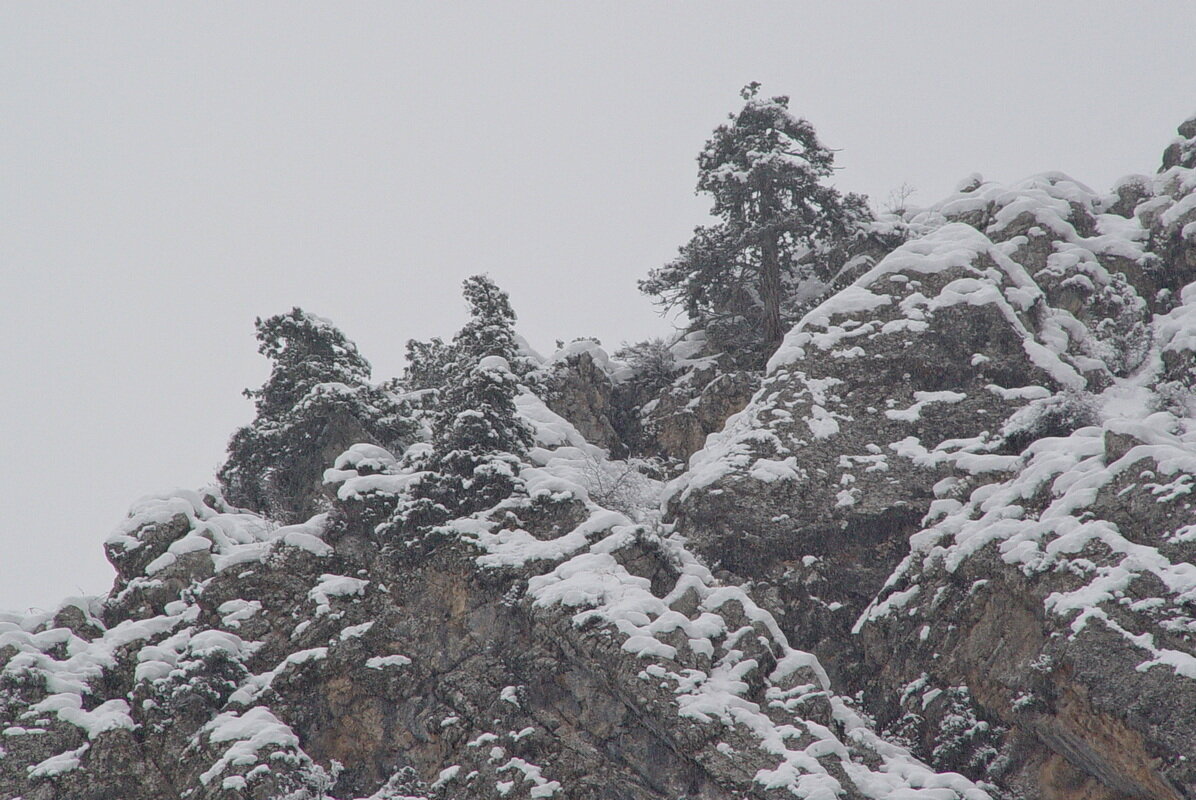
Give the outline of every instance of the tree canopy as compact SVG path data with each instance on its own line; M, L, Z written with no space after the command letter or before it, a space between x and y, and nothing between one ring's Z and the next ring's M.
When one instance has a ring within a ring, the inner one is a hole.
M406 532L439 524L455 516L473 513L490 507L512 493L520 461L531 441L529 432L517 416L514 399L519 389L519 380L511 366L519 357L514 325L516 318L507 294L484 274L465 279L462 292L470 310L470 318L448 346L436 339L429 343L409 343L408 350L423 359L407 379L412 382L420 375L437 375L441 380L432 421L432 451L426 466L428 474L418 485L413 497L397 509L392 523Z
M470 318L458 333L454 336L453 343L457 350L459 359L475 362L486 356L493 355L500 356L512 363L518 358L518 348L514 327L517 317L510 303L509 295L503 290L487 275L475 275L466 279L462 285L463 295L470 309Z
M261 388L244 392L255 401L256 419L233 434L228 447L228 459L217 475L230 502L259 511L285 522L298 522L322 509L321 481L325 465L347 446L362 441L389 447L398 447L414 438L415 427L406 404L383 388L370 384L370 365L348 338L330 321L296 308L287 313L255 321L259 352L272 362L271 374Z
M834 152L820 142L811 123L790 113L788 97L758 98L759 83L751 83L740 92L745 106L716 129L699 155L697 191L713 198L712 213L720 222L696 228L690 241L679 248L678 258L651 272L639 288L668 306L684 308L691 321L724 347L750 351L757 357L767 357L779 344L786 329L786 313L796 302L816 292L827 275L819 273L820 261L871 217L863 196L844 194L824 182L834 171Z

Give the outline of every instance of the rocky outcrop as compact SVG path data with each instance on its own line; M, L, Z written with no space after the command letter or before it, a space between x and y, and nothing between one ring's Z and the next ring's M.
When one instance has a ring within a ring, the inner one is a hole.
M1187 533L1196 515L1185 487L1192 484L1196 461L1190 444L1150 425L1134 426L1132 434L1113 421L1104 430L1089 427L1068 437L1039 440L1025 454L1026 466L1010 480L988 488L981 509L975 496L918 535L914 551L858 624L868 658L890 698L901 698L887 717L907 725L952 686L967 686L983 716L1008 732L993 744L991 765L1007 783L1029 796L1053 762L1067 760L1069 768L1114 797L1187 797L1196 789L1192 768L1182 756L1196 739L1191 710L1196 707L1196 650L1193 644L1194 549ZM1021 740L1040 741L1049 749L1034 751ZM1043 791L1044 798L1076 795Z
M570 421L588 441L606 449L616 456L627 455L628 444L615 428L614 421L618 421L620 410L614 399L617 389L611 361L597 346L587 349L573 348L574 352L567 352L554 364L545 381L548 385L545 395L546 402L552 410Z
M707 435L721 430L727 419L744 407L759 383L760 373L737 368L726 354L710 352L704 335L697 331L671 344L646 343L661 350L657 357L667 356L668 364L637 364L614 360L593 340L578 340L558 352L542 371L543 392L547 405L575 425L587 440L604 448L617 457L630 455L655 457L680 465L704 446Z
M666 457L683 462L704 446L707 436L722 429L727 419L745 406L758 384L759 375L750 371L735 369L725 370L715 356L700 360L669 386L642 412L644 426L652 438L655 451Z
M1191 406L1192 300L1187 211L1195 199L1192 171L1173 156L1157 178L1127 181L1106 198L1057 173L1007 187L969 180L954 197L900 221L911 239L805 317L790 334L750 403L694 459L668 493L678 531L730 581L749 581L794 642L818 654L842 692L858 692L886 735L904 742L936 768L960 771L1013 798L1196 797L1188 753L1196 747L1193 555L1190 529L1196 521L1189 494L1196 455Z
M35 800L90 797L287 798L720 798L790 796L861 798L900 792L911 798L985 798L986 794L961 776L936 773L875 733L849 700L837 695L815 657L791 647L774 619L744 588L718 581L678 540L646 529L588 500L583 461L603 453L530 395L519 404L539 443L520 477L523 492L485 515L452 522L455 535L415 557L398 542L378 541L368 529L330 528L323 517L282 529L224 505L214 494L183 493L144 500L110 540L109 551L122 568L121 589L86 606L95 627L77 631L58 626L66 613L0 620L5 754L0 760L0 786ZM379 448L361 445L327 474L341 500L388 490L412 477ZM158 555L133 572L131 556L143 547Z
M1103 196L1058 173L1007 186L970 179L942 203L876 223L893 251L856 261L792 330L763 375L733 370L695 334L652 351L663 359L652 377L580 340L535 370L513 405L535 440L523 457L510 456L512 495L492 508L404 538L380 523L426 474L427 444L395 454L367 441L309 455L328 469L302 486L327 512L293 526L230 506L215 489L143 498L104 546L118 577L107 597L71 598L49 613L0 616L0 796L34 800L99 798L414 800L570 797L578 800L771 798L931 800L1175 800L1196 797L1196 267L1196 175L1189 121L1155 177L1132 176ZM682 473L666 487L654 477L666 461Z

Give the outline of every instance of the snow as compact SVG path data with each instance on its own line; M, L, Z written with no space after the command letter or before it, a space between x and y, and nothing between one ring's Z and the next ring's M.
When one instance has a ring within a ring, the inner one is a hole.
M319 535L311 532L312 527L319 527L322 533L322 519L321 524L314 526L310 524L298 525L287 528L279 529L277 538L282 544L300 549L319 557L327 557L333 553L333 548L321 539Z
M1151 378L1150 369L1132 378L1113 383L1098 405L1103 418L1100 426L1083 427L1066 437L1038 439L1027 448L1009 479L975 488L967 502L942 507L932 525L912 538L911 557L904 561L855 627L880 618L912 600L920 586L906 583L937 563L954 572L968 557L993 546L1005 562L1031 576L1068 571L1078 578L1067 588L1051 592L1044 600L1045 611L1069 621L1074 636L1096 620L1148 655L1140 669L1165 666L1186 677L1196 677L1196 662L1191 656L1156 646L1154 634L1127 630L1106 612L1145 574L1162 593L1149 603L1157 616L1183 616L1182 608L1196 598L1196 565L1171 561L1155 545L1127 539L1115 524L1092 511L1099 496L1125 481L1122 476L1149 475L1155 479L1133 483L1117 492L1118 498L1134 491L1152 496L1157 503L1179 503L1196 482L1196 433L1174 434L1183 427L1169 413L1153 411L1145 385ZM1112 461L1105 450L1105 432L1132 436L1138 443ZM1042 512L1026 514L1023 500L1040 495L1045 488L1050 494Z
M356 625L348 626L344 627L337 638L340 641L345 641L349 639L363 637L376 623L372 621Z
M209 551L213 545L211 541L200 536L188 536L171 543L166 552L146 565L145 574L152 575L174 564L179 557L189 553L201 551Z
M992 393L1005 400L1028 400L1043 399L1052 395L1050 390L1043 386L1035 385L1011 388L1002 387L995 384L988 384L986 388Z
M205 786L231 766L243 766L259 763L258 752L269 747L276 752L287 749L299 749L299 740L292 730L265 707L256 707L239 714L235 711L221 713L203 728L212 743L232 742L215 763L199 777Z
M3 668L6 675L26 671L44 682L47 695L29 708L32 713L49 715L79 728L91 739L116 729L132 729L134 725L126 699L113 698L88 709L92 685L102 677L104 671L116 667L116 654L121 649L147 640L152 641L171 635L162 645L142 645L138 655L140 661L155 662L144 671L139 663L137 677L141 680L145 671L160 677L163 671L157 664L164 665L167 672L191 639L191 627L183 627L182 633L173 633L176 629L193 623L199 612L195 606L177 601L167 605L164 614L144 619L126 620L106 630L89 642L65 628L40 628L52 620L52 615L33 615L23 618L0 614L0 648L12 647L16 652ZM91 598L73 598L70 603L91 609L95 607ZM184 643L170 646L171 639Z
M1088 383L1082 372L1108 372L1105 363L1092 355L1111 352L1070 313L1044 305L1045 294L1014 256L1026 237L1008 241L994 240L1026 212L1063 239L1064 247L1049 257L1049 270L1077 270L1079 264L1109 280L1098 258L1114 251L1138 258L1143 233L1137 222L1127 227L1096 213L1097 198L1085 186L1059 173L1046 173L1008 187L982 183L919 216L916 237L897 248L852 283L805 314L769 361L767 380L743 411L727 420L722 431L709 436L705 447L691 457L688 471L666 488L664 501L682 500L727 478L742 475L763 482L804 478L799 467L789 472L776 465L793 463L786 443L772 435L770 419L780 392L771 385L782 381L786 397L809 403L801 418L815 442L841 435L844 419L830 378L812 372L826 369L825 353L865 360L871 353L869 342L886 336L917 336L939 312L961 305L992 308L1020 343L1025 359L1039 371L1037 383L1012 389L990 384L988 390L1006 402L1022 402L1047 397L1060 388L1083 390ZM990 452L999 443L985 440L926 446L912 439L892 450L928 467L950 464L976 474L1015 470L1016 458ZM931 403L958 403L966 399L962 391L917 392L910 406L883 410L887 420L916 423ZM1079 236L1069 221L1078 207L1104 225L1103 232L1087 238ZM992 212L992 222L986 232L952 218L979 211ZM855 500L851 492L843 488L836 499L844 507ZM984 369L991 357L974 353L972 363ZM1177 315L1172 329L1193 327Z
M832 700L834 713L854 743L881 753L881 772L875 773L853 759L849 750L829 729L796 719L791 715L808 696L828 697L829 680L814 655L790 649L777 622L740 587L720 585L678 537L654 539L682 571L676 585L663 597L653 594L649 580L631 574L616 560L615 552L642 537L629 526L613 524L605 536L557 553L558 564L528 580L528 593L536 607L570 609L574 625L605 624L619 634L622 649L653 664L649 672L673 686L679 717L742 727L760 740L761 748L777 760L776 768L759 770L755 781L764 787L783 788L798 796L835 798L843 787L819 759L834 758L858 781L895 791L899 786L912 798L987 798L983 792L958 776L942 778L900 749L881 742L842 700ZM763 635L783 652L767 681L773 708L765 709L743 697L747 690L746 674L759 669L759 661L746 657L740 643ZM500 539L481 537L473 539L483 551L478 563L491 567L524 563L522 554L505 549ZM681 614L671 606L694 592L699 602L696 615ZM795 723L815 738L796 749L789 744ZM721 612L725 609L741 614L750 622L747 627L732 627ZM679 631L688 654L660 638ZM926 785L950 789L949 793L926 793ZM536 788L545 793L556 790L551 782ZM506 766L524 770L518 759L511 759ZM479 747L486 739L484 735L469 744ZM697 663L706 665L702 670L687 665Z
M363 596L370 581L351 577L332 574L323 574L320 578L320 582L307 593L308 598L316 603L316 617L330 613L332 598Z
M466 746L471 747L481 747L491 742L498 740L498 736L492 733L486 732L481 734L471 741L467 742Z
M954 404L963 401L967 395L963 393L950 391L941 391L929 392L919 391L914 393L915 403L906 409L896 410L891 409L883 412L888 419L910 422L916 421L920 418L922 409L930 403L941 403Z
M398 463L395 457L386 449L376 445L364 443L359 443L351 446L346 451L336 458L332 469L340 471L354 470L352 471L369 470L375 472L384 472L393 470L398 468Z
M180 520L187 528L165 551L146 565L145 575L155 575L175 565L181 557L197 553L207 553L216 572L244 563L264 561L276 547L296 547L319 557L329 556L333 549L322 540L327 515L318 515L304 523L280 528L256 515L232 509L220 498L218 490L213 487L203 492L179 489L140 498L130 509L128 518L107 539L107 546L124 551L134 550L144 545L140 536Z
M1168 314L1158 319L1155 326L1157 340L1160 341L1162 352L1196 351L1196 281L1185 286L1180 292L1180 305Z
M123 729L132 730L134 726L128 703L122 699L111 699L90 710L83 710L83 698L79 694L61 693L54 694L31 706L29 711L38 714L55 713L60 720L75 725L84 730L90 740L110 730Z
M798 480L802 475L796 465L796 459L791 456L783 460L778 460L763 458L756 459L748 473L754 479L766 483L788 480Z
M398 654L393 655L372 657L367 660L365 665L367 668L379 670L389 667L408 666L413 662L409 657Z
M635 376L635 371L632 366L623 361L612 358L602 346L592 339L578 339L557 350L549 360L549 364L560 364L584 354L588 354L596 366L616 385L623 383Z
M553 796L563 787L559 781L549 781L543 777L541 767L530 763L521 758L512 758L503 765L497 768L496 772L515 771L521 773L523 781L532 783L528 796L532 798L544 798Z
M986 794L959 776L938 776L903 750L881 741L845 703L830 693L828 676L813 655L791 649L777 621L741 587L721 585L678 537L655 533L594 502L578 481L579 465L587 459L609 466L607 453L586 444L576 430L527 392L517 399L517 409L535 434L536 445L529 454L536 466L524 468L518 476L527 496L581 502L589 512L580 525L547 541L494 522L509 510L517 516L528 501L517 496L484 513L446 525L479 550L475 562L487 569L533 568L526 595L535 607L563 609L577 626L603 625L619 636L621 649L649 663L645 674L672 687L679 717L743 727L777 763L775 769L761 769L755 779L761 786L783 788L799 796L832 798L844 788L820 759L834 759L858 781L894 796L903 790L909 798L987 798ZM616 554L637 542L659 550L681 572L675 586L662 597L653 592L650 580L629 573ZM801 704L815 698L832 704L832 712L853 747L862 747L878 754L878 772L853 759L850 748L829 729L794 717ZM758 639L780 654L766 678L770 703L766 709L746 698L747 676L761 665L743 649ZM517 770L534 783L531 796L550 796L561 790L559 783L543 779L538 767L512 757L499 770ZM791 477L786 459L748 459L746 451L739 464L785 480ZM829 403L835 382L809 381L810 395ZM682 614L673 605L696 596L697 610ZM485 732L467 744L478 748L498 738ZM518 701L517 687L505 687L499 694L503 700ZM790 744L799 729L813 737L796 747ZM493 746L489 757L496 762L507 757L504 748ZM752 424L741 415L742 423L728 422L729 431ZM514 781L499 782L498 791L512 792ZM873 446L867 457L884 459L879 447Z
M243 660L252 656L259 646L257 642L246 642L234 633L212 629L196 632L190 625L155 643L141 647L137 654L138 664L133 675L137 681L155 681L169 676L175 668L194 658L201 657L208 653L219 650L238 660ZM251 609L252 605L239 605L244 601L235 601L232 605L244 611Z
M791 647L777 621L741 587L722 585L660 517L658 482L645 478L646 496L636 507L613 507L593 477L631 474L635 465L612 458L525 389L515 405L536 439L516 477L521 491L499 508L445 526L475 548L479 568L527 570L527 604L565 614L576 626L599 626L645 666L639 676L670 694L679 719L734 728L755 742L769 762L754 775L758 786L809 798L838 798L846 775L867 797L982 798L985 792L955 774L936 774L901 748L880 739L833 689L816 657ZM881 337L917 337L943 309L995 310L1037 371L1023 387L986 386L990 395L1035 414L1064 389L1088 390L1087 374L1110 371L1084 322L1046 304L1036 279L1087 294L1109 282L1103 259L1140 259L1151 219L1189 235L1196 203L1190 172L1171 170L1155 178L1133 178L1158 196L1130 219L1100 213L1108 201L1063 174L1047 173L1007 187L970 178L957 195L916 215L909 224L912 239L805 315L769 362L769 376L755 397L692 457L688 472L668 487L664 500L677 500L733 477L776 486L807 481L799 447L825 447L847 427L837 379L813 371L818 361L858 370ZM1117 605L1177 622L1196 599L1196 565L1168 557L1158 543L1183 544L1196 537L1194 524L1158 532L1159 542L1132 541L1099 512L1098 500L1110 493L1161 504L1187 503L1196 491L1196 424L1159 407L1155 389L1164 354L1196 352L1195 282L1179 292L1179 306L1154 320L1151 356L1134 375L1115 375L1094 402L1099 424L1033 443L1023 454L999 454L1000 438L986 433L933 443L914 436L867 445L865 454L840 456L839 468L883 472L901 460L951 473L935 484L933 504L904 561L854 627L917 614L930 600L921 579L927 569L955 570L984 550L1028 576L1068 575L1044 600L1043 612L1063 620L1074 637L1096 624L1110 629L1142 653L1139 671L1164 670L1196 680L1196 657L1166 645L1175 639L1109 613ZM262 647L234 633L264 610L261 601L229 599L214 609L224 630L196 630L200 609L189 595L158 614L105 629L95 597L74 600L98 631L92 641L52 625L53 614L22 618L0 614L0 646L16 650L7 670L27 670L44 679L49 693L29 710L77 727L90 739L133 726L131 709L123 698L96 704L87 694L123 647L134 647L137 681L164 681L206 653L221 652L245 663ZM166 586L165 572L192 559L209 559L215 571L262 560L286 546L323 559L334 551L323 538L326 516L283 529L227 505L215 491L178 491L141 498L107 542L116 553L165 547L123 591ZM331 646L367 634L374 622L345 627L324 646L299 650L243 681L227 709L202 729L220 756L201 778L206 785L230 769L300 752L294 731L260 703L278 674L326 659ZM375 445L355 444L324 475L342 499L406 492L423 477L410 463ZM493 733L482 733L469 746L490 745L502 795L524 783L531 798L566 793L540 766L508 755ZM540 500L570 500L584 509L582 523L547 540L497 518ZM365 596L370 580L325 572L307 594L317 617L332 615L333 604ZM622 551L633 545L653 550L677 569L675 584L654 592L652 582L628 571ZM917 391L909 405L882 410L887 421L916 424L933 408L963 403L963 391ZM617 384L633 371L584 339L553 354L552 363L586 354ZM79 767L88 743L29 767L30 777L50 777ZM1022 249L1046 234L1055 238L1044 269L1032 277L1017 260ZM853 474L837 480L836 505L850 509L861 497ZM699 355L702 338L691 334L671 346L680 363ZM803 716L803 708L826 703L836 724L833 731ZM410 657L394 654L367 658L369 670L409 666ZM45 733L31 724L5 728L4 737ZM246 788L245 776L229 774L220 784L229 791ZM487 356L478 370L508 371L506 360ZM991 357L977 352L970 360L979 373L994 368ZM784 380L793 403L776 407L777 385ZM460 765L441 770L436 786L458 779ZM1105 451L1109 435L1130 439L1116 454ZM519 687L506 686L499 700L518 706ZM1095 236L1077 233L1079 215L1095 222ZM1159 595L1137 599L1131 590L1147 582ZM965 214L983 219L983 232L955 220ZM942 692L929 688L919 696L925 710ZM764 684L764 702L748 696L751 682ZM932 628L919 619L913 630L925 642ZM759 647L777 664L763 675ZM167 527L179 533L169 544L156 541ZM506 735L516 742L535 731L529 727ZM715 749L728 757L737 751L721 741Z
M480 359L475 369L482 372L495 372L510 373L510 365L505 357L494 355L490 355Z
M243 621L250 619L262 610L262 604L258 601L248 601L240 599L235 599L224 602L217 608L217 612L221 617L221 624L230 628L238 629Z
M262 673L251 675L234 691L230 697L229 702L247 705L257 700L269 689L276 677L292 667L326 659L329 648L322 646L291 652L272 668Z
M461 769L460 765L452 765L440 771L435 781L431 784L430 789L435 790L441 788L457 777Z
M61 753L46 759L39 763L27 768L28 774L31 779L42 778L51 778L78 768L81 764L81 759L91 745L85 743L77 749Z

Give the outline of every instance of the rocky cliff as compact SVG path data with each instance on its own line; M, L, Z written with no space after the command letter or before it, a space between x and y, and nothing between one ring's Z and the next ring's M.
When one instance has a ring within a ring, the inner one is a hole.
M503 503L404 540L379 535L374 506L421 481L420 442L403 454L347 441L310 502L325 512L292 526L229 505L215 489L143 498L104 545L118 577L107 597L70 598L50 613L0 617L0 797L33 800L299 798L624 798L1155 799L1196 797L1196 150L1196 118L1185 123L1155 176L1130 176L1105 195L1057 173L1006 186L971 178L941 203L877 221L890 251L849 263L832 292L803 316L761 374L732 369L695 334L672 345L667 367L650 378L591 343L574 343L529 375L515 406L534 438Z

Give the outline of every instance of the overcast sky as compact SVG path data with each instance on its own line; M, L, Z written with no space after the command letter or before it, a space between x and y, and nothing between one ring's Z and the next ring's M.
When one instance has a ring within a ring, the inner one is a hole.
M212 480L230 433L252 415L241 389L262 383L267 363L255 354L252 320L298 305L335 320L374 364L376 379L399 373L405 339L450 335L465 318L458 287L465 275L486 271L511 293L524 335L544 351L557 339L593 334L609 345L666 333L670 326L635 289L636 280L669 258L708 208L693 192L696 154L713 127L739 105L738 88L752 80L785 95L839 154L838 186L881 200L904 182L917 189L912 202L932 203L972 171L1001 181L1059 169L1099 189L1126 173L1153 172L1177 124L1196 109L1196 3L1165 3L422 3L4 3L0 9L0 608L52 607L64 595L106 592L113 578L101 542L139 495L176 486L196 488Z

